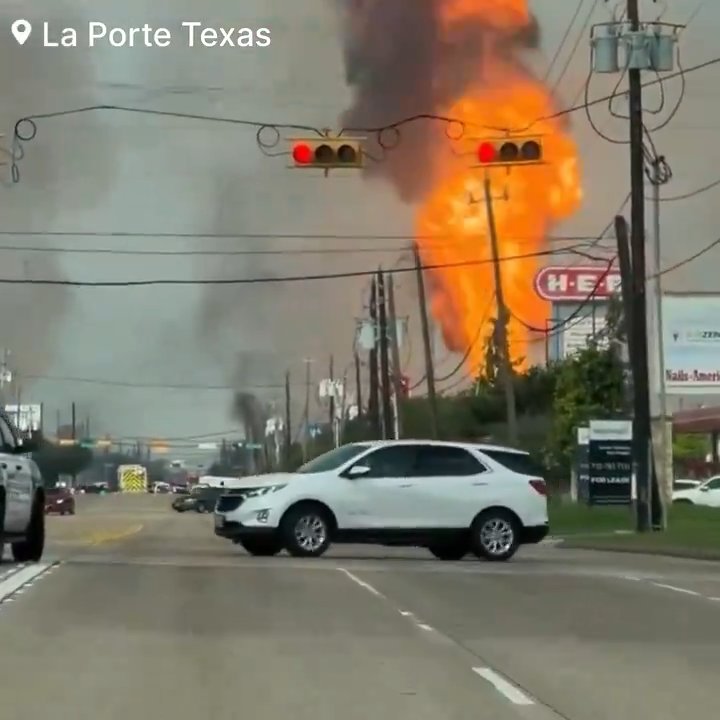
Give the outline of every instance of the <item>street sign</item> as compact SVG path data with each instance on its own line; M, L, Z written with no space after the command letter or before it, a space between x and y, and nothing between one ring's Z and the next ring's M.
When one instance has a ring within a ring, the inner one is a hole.
M632 477L633 473L632 452L632 422L625 420L597 420L589 422L589 443L588 454L589 472L588 505L629 505L632 501Z
M587 503L589 496L589 427L577 427L577 444L576 446L574 467L576 482L577 501Z
M246 443L244 448L251 450L259 450L263 448L263 445L258 443Z

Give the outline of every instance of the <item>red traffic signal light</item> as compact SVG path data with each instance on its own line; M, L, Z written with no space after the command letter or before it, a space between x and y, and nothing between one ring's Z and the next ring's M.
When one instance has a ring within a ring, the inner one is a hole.
M293 159L297 164L304 165L309 164L313 158L313 151L310 146L304 143L299 143L293 147L292 154Z
M298 139L293 142L291 153L294 167L327 169L334 168L338 169L345 168L363 168L363 156L360 138L337 138L307 139Z
M542 162L543 156L541 139L536 137L526 138L512 139L508 138L489 140L482 140L477 147L477 159L480 166L495 165L506 166L528 164L538 164Z
M478 159L480 163L485 164L493 162L496 158L496 149L494 144L490 142L482 142L478 148Z

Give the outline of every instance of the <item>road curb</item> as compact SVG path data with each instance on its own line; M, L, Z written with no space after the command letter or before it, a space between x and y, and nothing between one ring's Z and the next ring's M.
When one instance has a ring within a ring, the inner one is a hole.
M559 549L572 550L586 550L591 551L643 555L699 560L715 562L720 562L720 551L710 550L705 551L681 548L669 548L631 547L619 545L597 545L592 543L576 542L561 539L556 545Z

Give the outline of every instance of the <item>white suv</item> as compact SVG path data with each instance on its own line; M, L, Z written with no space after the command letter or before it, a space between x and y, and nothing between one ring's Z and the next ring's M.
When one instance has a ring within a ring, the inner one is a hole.
M215 534L241 544L251 555L274 556L284 548L295 557L318 557L334 542L426 547L441 560L459 560L470 552L488 560L505 561L514 555L520 544L540 542L549 532L545 482L527 453L499 446L445 442L405 440L346 444L314 459L293 473L256 476L227 481L227 492L220 497L215 508Z

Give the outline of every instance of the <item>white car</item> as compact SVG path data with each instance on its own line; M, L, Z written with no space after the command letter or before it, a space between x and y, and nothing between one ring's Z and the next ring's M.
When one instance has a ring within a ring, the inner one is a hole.
M26 454L35 450L34 443L30 440L20 441L13 425L5 413L0 412L0 562L5 544L11 544L13 559L17 562L38 562L43 556L45 540L45 499L42 480L37 466Z
M720 476L714 476L694 487L674 491L672 495L672 500L673 504L689 504L712 507L720 507Z
M490 560L504 561L512 557L522 543L538 543L549 533L546 484L527 453L498 446L447 442L402 440L347 444L317 457L292 473L255 476L229 481L215 508L215 534L240 544L252 555L271 556L285 549L295 557L320 557L333 542L425 547L441 560L459 560L470 552Z

